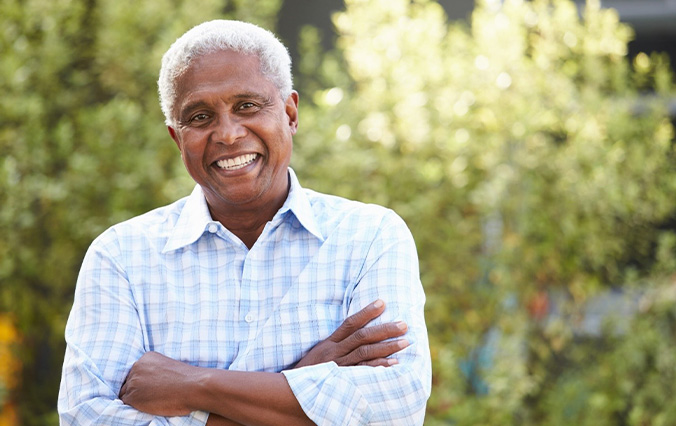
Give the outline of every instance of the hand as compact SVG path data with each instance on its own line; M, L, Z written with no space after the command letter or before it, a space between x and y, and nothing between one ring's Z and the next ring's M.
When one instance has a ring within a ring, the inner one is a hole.
M371 366L390 366L396 364L398 360L385 358L409 346L407 339L385 340L401 336L407 332L407 325L403 322L386 323L370 327L365 327L369 322L383 313L386 304L381 300L377 300L360 311L347 318L335 332L325 340L318 343L296 364L295 368L333 361L342 366L366 365Z
M159 416L179 416L188 415L192 410L187 405L186 393L182 392L190 382L194 381L198 368L170 358L156 352L147 352L133 365L120 390L119 397L124 403L131 406L140 411Z

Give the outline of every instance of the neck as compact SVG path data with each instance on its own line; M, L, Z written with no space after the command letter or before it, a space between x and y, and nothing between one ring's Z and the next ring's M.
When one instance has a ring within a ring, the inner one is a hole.
M290 185L290 180L287 186L287 190L283 192L271 202L261 204L217 206L207 202L211 216L214 220L218 221L241 240L250 250L262 233L265 226L274 216L287 199Z
M259 209L248 211L238 210L229 211L224 214L219 214L215 212L210 208L211 214L213 219L218 221L235 235L250 249L251 249L261 234L265 226L274 216L281 206L264 212Z

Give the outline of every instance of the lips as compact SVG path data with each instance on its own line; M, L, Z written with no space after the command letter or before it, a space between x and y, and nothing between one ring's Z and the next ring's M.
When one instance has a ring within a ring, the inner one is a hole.
M255 162L259 155L254 153L252 154L246 154L242 155L232 158L223 159L216 162L216 164L219 168L230 171L237 170L243 168L252 163Z

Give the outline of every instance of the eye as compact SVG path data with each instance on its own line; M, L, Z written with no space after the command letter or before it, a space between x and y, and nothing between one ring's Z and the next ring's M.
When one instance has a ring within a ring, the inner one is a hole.
M184 125L188 126L199 127L207 124L211 120L211 116L207 113L196 113L188 118Z
M240 104L239 104L237 108L238 111L249 111L253 110L257 108L257 106L255 103L251 102L244 102Z
M190 122L194 122L198 123L206 121L209 117L208 115L203 113L201 113L194 115L190 120Z

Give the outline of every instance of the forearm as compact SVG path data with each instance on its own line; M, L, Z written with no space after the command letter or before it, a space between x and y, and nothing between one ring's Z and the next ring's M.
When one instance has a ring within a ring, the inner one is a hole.
M206 426L242 426L242 424L226 418L213 413L211 413L208 418Z
M231 425L235 424L254 425L313 425L314 423L308 419L295 397L288 384L285 377L280 373L250 372L232 371L200 368L191 387L184 388L191 394L192 409L205 411L225 417L225 422L217 417L210 421L209 425Z

